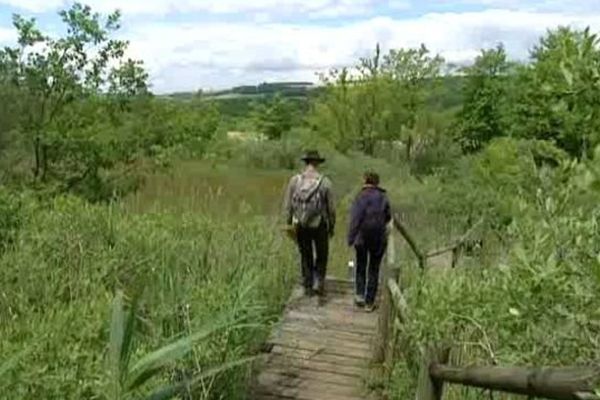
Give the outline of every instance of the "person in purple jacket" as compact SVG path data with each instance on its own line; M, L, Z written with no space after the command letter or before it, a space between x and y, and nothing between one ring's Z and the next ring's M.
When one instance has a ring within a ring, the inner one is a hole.
M379 186L379 175L373 172L367 172L364 176L364 186L354 201L351 210L351 217L347 240L349 246L354 246L356 253L355 284L355 302L358 307L365 307L365 311L372 312L375 308L375 302L378 286L379 270L387 245L387 226L391 219L391 207L385 190Z

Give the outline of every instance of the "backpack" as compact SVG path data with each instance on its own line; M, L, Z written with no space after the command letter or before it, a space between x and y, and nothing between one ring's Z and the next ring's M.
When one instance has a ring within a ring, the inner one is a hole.
M298 226L305 227L313 226L319 222L318 218L322 216L324 205L323 197L320 188L323 178L321 175L314 177L307 176L303 174L299 176L292 198L292 206L294 221Z

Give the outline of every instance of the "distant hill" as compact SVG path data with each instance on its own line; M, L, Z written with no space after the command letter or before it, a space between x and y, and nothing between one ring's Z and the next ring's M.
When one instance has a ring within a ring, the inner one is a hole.
M300 113L307 113L310 106L310 100L320 94L324 87L308 82L292 82L279 82L263 83L256 85L243 85L224 90L204 92L182 92L165 95L160 97L177 101L190 101L196 98L215 102L223 115L234 118L243 118L250 114L256 103L262 102L279 93L292 103L294 110ZM431 81L427 91L426 101L428 109L435 112L456 111L463 103L463 93L464 77L458 76L445 76Z
M182 92L165 95L165 97L180 100L186 100L191 99L200 94L205 98L212 99L226 99L242 97L254 97L269 96L278 93L286 97L291 97L304 98L308 96L309 92L313 91L319 87L311 82L295 82L279 82L263 83L256 85L249 85L237 86L230 89L206 92Z

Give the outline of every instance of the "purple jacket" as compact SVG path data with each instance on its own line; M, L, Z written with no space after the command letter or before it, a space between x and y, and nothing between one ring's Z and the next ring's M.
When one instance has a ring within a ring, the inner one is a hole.
M390 204L384 189L377 187L368 185L363 187L361 191L356 198L351 209L351 217L347 240L349 246L364 244L365 240L371 242L379 242L385 240L386 226L391 220L391 215Z

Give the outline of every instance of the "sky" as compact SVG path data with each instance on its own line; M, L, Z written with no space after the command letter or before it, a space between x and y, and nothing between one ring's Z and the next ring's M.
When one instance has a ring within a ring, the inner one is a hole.
M303 0L83 0L97 12L108 13L120 8L123 14L123 26L118 36L130 41L129 55L144 61L150 76L153 91L158 93L218 89L239 85L273 81L318 81L317 74L334 67L351 66L360 57L371 54L377 42L385 49L418 46L423 42L432 52L441 54L448 62L462 64L471 63L481 49L503 43L512 59L525 60L531 48L548 29L563 25L600 31L600 0ZM34 17L45 32L56 33L61 32L61 22L56 12L69 6L71 0L0 0L0 46L13 45L15 38L11 22L13 13Z

